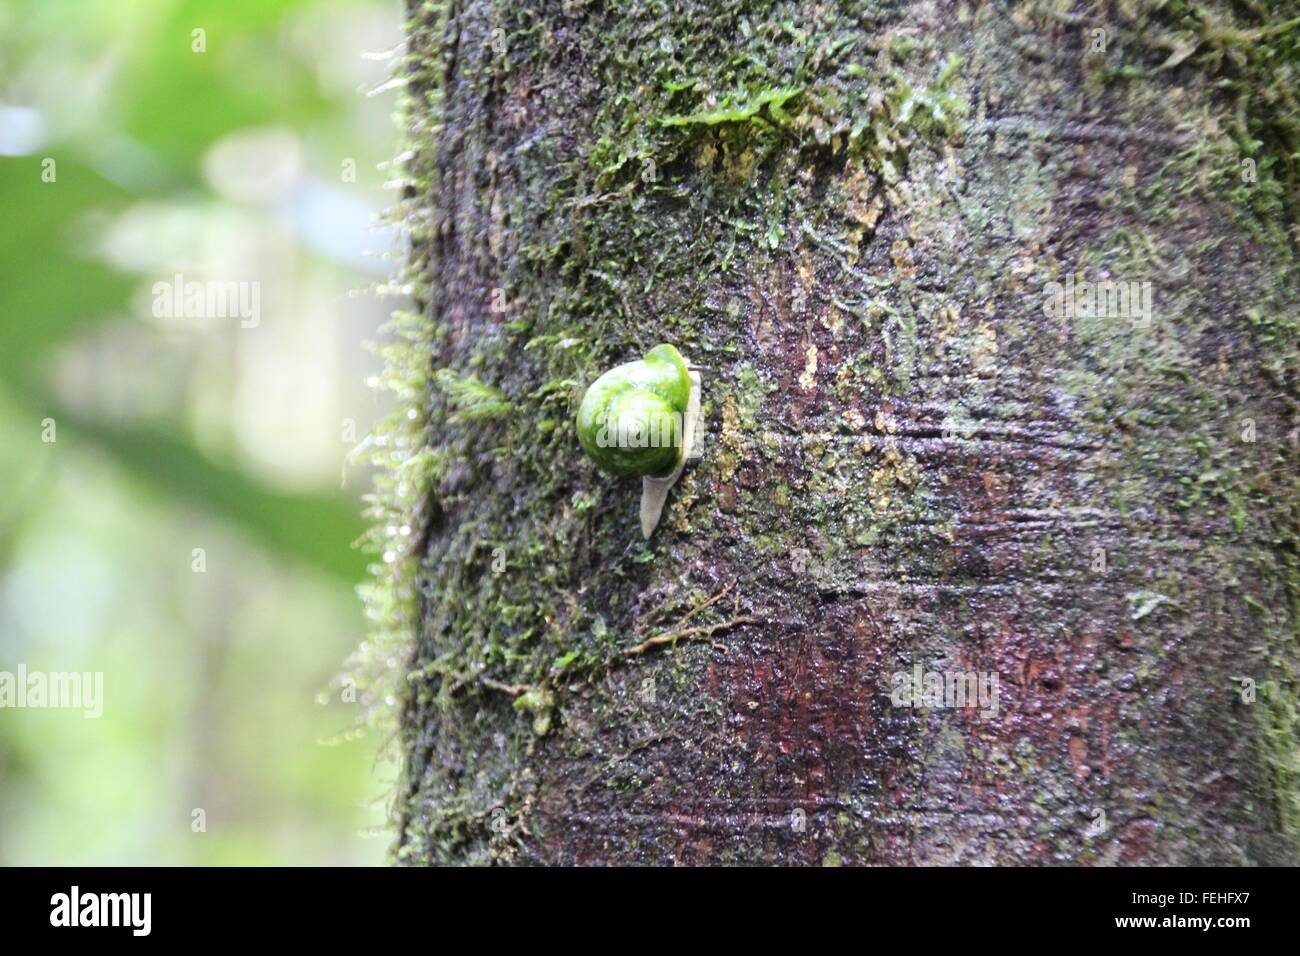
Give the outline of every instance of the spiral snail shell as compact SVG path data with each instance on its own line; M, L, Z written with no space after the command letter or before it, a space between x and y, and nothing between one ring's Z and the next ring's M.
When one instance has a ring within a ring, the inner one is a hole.
M617 366L600 376L586 391L577 414L577 432L582 447L599 467L614 476L642 475L641 526L644 537L648 539L656 527L668 493L694 452L700 403L701 381L699 371L692 369L678 350L671 344L660 344L651 349L642 359Z

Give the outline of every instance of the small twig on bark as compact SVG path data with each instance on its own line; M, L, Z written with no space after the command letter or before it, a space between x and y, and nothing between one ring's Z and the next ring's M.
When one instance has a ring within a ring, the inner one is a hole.
M515 697L521 696L532 689L531 685L525 684L506 684L495 680L484 675L480 675L478 679L481 684L487 688L505 693Z
M672 630L656 636L622 652L624 656L636 656L656 647L674 643L681 639L692 639L708 637L719 631L756 620L751 616L737 616L729 621L711 625L687 628L683 626L700 612L716 604L735 589L739 579L734 580L716 594L697 605L685 614L676 624ZM733 605L733 615L739 611L739 593L736 593Z
M711 606L719 601L735 588L738 581L736 578L732 583L728 585L722 590L698 605L685 614L677 623L678 628L684 624L701 611ZM737 603L739 596L737 595Z
M654 648L667 644L673 644L682 639L688 640L709 637L716 633L742 624L757 621L753 616L745 615L712 625L684 628L679 628L651 638L622 652L624 656L634 656L642 654Z
M700 611L714 604L734 588L738 582L738 578L717 594L691 609L677 623L678 627ZM642 628L671 614L675 608L671 607L664 607L652 611L641 619L638 623Z

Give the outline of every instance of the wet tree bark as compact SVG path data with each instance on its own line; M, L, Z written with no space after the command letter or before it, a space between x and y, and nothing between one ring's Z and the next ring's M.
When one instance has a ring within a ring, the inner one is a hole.
M399 861L544 863L1297 863L1296 650L1296 281L1286 135L1215 82L1253 83L1259 37L1187 40L1177 23L1138 4L899 2L670 2L506 4L453 0L412 6L407 217L413 241L409 276L432 339L424 535L416 557L422 601L403 714ZM582 455L572 427L578 395L602 371L664 340L704 367L705 457L678 482L652 541L637 533L638 482L606 479ZM1152 313L1086 315L1050 307L1049 283L1150 282ZM914 674L982 678L975 702L942 695L908 706ZM1235 8L1208 4L1229 24Z

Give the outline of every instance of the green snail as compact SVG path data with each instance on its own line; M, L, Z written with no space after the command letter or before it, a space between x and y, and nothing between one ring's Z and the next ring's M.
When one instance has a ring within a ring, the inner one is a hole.
M586 391L577 414L577 432L582 447L601 469L617 477L642 476L641 531L648 540L658 523L668 493L689 460L697 457L696 433L699 417L701 394L700 370L690 364L673 345L660 344L648 351L643 359L617 366L600 376Z

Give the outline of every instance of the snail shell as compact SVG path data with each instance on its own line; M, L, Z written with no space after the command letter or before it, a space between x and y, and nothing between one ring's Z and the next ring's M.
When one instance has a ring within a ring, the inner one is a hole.
M600 468L616 476L640 475L643 479L640 526L647 540L658 523L668 492L693 454L700 407L701 379L674 346L662 343L649 351L643 359L621 365L603 374L587 389L578 412L577 427L580 444Z

